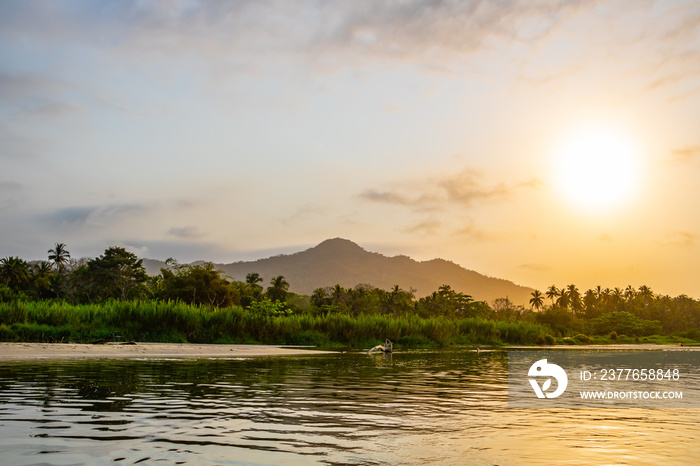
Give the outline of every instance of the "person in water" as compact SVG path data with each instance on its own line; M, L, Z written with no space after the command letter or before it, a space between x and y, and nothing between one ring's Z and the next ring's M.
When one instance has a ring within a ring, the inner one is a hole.
M380 351L384 353L392 353L393 351L393 343L388 339L386 339L384 345L377 345L368 351L371 353L375 351L376 350Z

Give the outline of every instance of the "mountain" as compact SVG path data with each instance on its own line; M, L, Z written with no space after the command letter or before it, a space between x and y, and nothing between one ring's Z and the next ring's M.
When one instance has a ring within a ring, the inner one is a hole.
M414 288L416 297L422 297L430 294L444 284L450 285L454 290L473 296L477 300L482 300L492 303L495 299L507 297L516 304L527 305L533 289L518 285L506 280L486 276L443 259L436 259L420 262L403 255L391 257L367 251L351 241L339 238L327 240L312 248L292 254L275 256L260 260L213 265L235 280L244 281L247 273L258 272L263 278L265 287L275 275L283 275L290 284L290 291L301 294L311 295L316 288L339 284L344 287L353 287L358 284L368 284L388 291L396 284L406 290ZM164 262L145 259L144 264L149 274L157 275Z

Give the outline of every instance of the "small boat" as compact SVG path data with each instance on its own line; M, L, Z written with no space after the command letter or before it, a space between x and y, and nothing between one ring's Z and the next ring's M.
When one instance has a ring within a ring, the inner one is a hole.
M393 351L393 343L388 339L386 339L384 345L378 345L369 350L369 354L373 353L375 351L380 351L384 353L392 353Z

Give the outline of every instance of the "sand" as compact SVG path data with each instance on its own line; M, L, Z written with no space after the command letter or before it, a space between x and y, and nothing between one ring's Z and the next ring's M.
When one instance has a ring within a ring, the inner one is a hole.
M100 358L174 358L247 357L304 355L326 353L330 352L294 347L259 345L235 345L152 343L118 344L30 343L6 343L0 342L0 362L9 360L28 359Z

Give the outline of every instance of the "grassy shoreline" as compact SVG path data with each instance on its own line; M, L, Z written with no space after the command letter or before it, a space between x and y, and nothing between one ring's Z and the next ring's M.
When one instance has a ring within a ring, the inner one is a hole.
M355 316L344 314L313 315L309 314L271 314L238 307L214 308L177 302L141 301L111 301L99 304L76 305L55 301L15 301L0 303L0 341L13 342L63 342L86 343L112 340L171 343L196 343L294 345L305 346L367 348L382 342L388 338L401 348L431 348L459 345L533 345L642 344L647 343L685 345L700 344L693 340L676 336L629 337L622 335L614 339L608 337L579 335L555 339L547 325L518 321L497 321L480 318L421 317L413 315L403 317L375 314L362 314Z
M495 321L479 318L466 318L452 319L441 317L422 318L418 316L397 317L374 314L351 316L343 314L312 315L306 314L284 315L269 315L238 307L214 308L173 302L133 301L78 305L61 302L16 302L0 303L0 341L53 342L87 342L110 339L111 335L118 335L120 339L149 342L255 344L367 347L383 342L386 337L403 347L432 347L473 344L534 344L543 341L549 330L546 326L524 322Z

